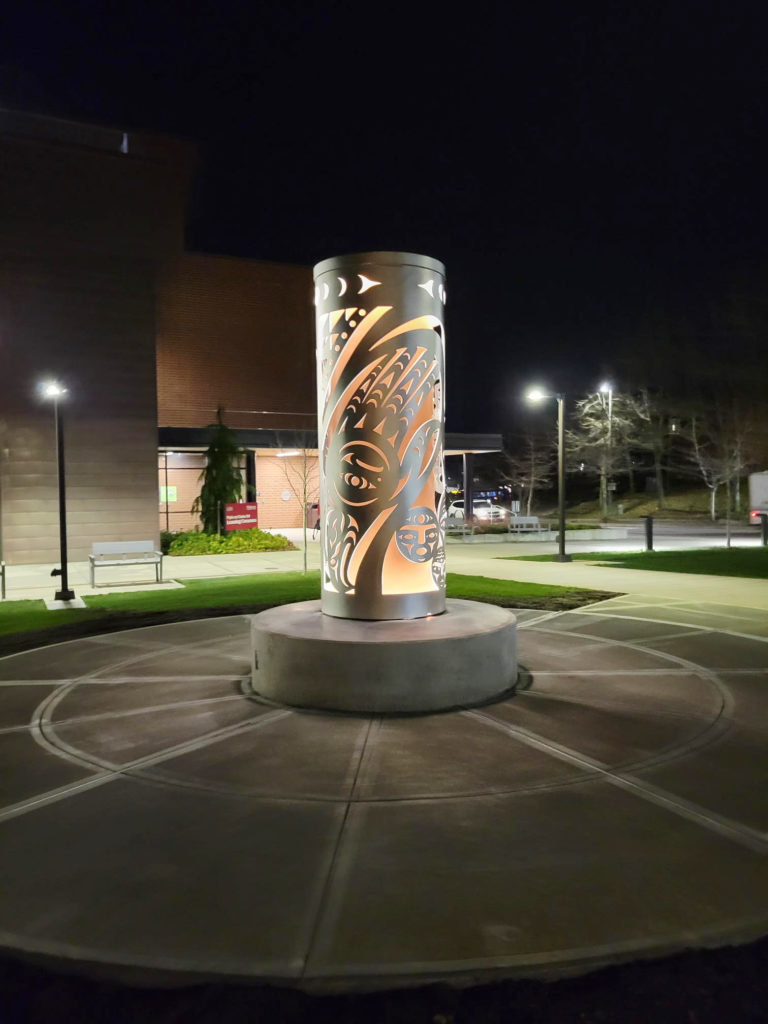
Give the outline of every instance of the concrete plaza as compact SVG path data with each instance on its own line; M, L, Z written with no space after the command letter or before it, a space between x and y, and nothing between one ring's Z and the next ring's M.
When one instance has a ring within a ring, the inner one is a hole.
M241 616L144 628L60 644L0 659L0 751L4 784L0 814L0 941L5 948L79 970L97 970L143 982L246 977L318 989L389 986L439 977L460 983L502 975L559 975L609 962L688 947L746 941L764 933L768 922L768 821L763 781L768 775L768 583L495 559L489 546L449 551L450 570L610 589L625 595L571 613L520 612L519 657L530 686L505 701L465 711L400 718L311 713L261 704L248 696L248 619Z

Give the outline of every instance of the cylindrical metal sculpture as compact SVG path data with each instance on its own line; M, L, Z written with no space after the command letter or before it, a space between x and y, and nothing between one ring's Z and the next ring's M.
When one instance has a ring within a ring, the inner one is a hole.
M443 462L444 406L444 266L432 258L406 253L373 252L324 260L314 268L317 317L317 350L322 571L322 612L336 617L359 619L413 619L445 611L445 492Z
M317 317L320 495L323 563L321 601L302 602L252 616L252 690L270 701L294 706L375 714L436 711L488 701L508 691L517 678L514 616L505 610L479 603L445 599L443 431L444 303L444 267L428 257L399 253L370 253L327 260L315 268Z

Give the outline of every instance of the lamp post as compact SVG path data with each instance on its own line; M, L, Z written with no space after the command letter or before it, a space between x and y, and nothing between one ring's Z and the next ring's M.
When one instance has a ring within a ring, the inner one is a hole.
M537 403L546 399L555 398L557 402L558 414L558 503L559 537L558 553L553 560L561 562L568 562L572 560L565 552L565 529L566 525L565 512L565 471L564 420L565 394L561 393L555 394L546 393L540 388L535 387L528 390L525 397L530 403Z
M612 397L613 391L611 382L603 382L599 388L599 393L608 395L608 421L607 444L606 486L605 505L605 514L607 515L611 501L609 489L610 482L609 475L609 471L612 467L613 463L612 448Z
M610 451L612 440L612 384L608 382L603 382L599 388L600 394L608 394L608 446Z
M60 601L70 601L75 599L75 593L68 587L66 510L65 471L63 423L59 404L59 400L67 394L67 390L54 381L43 384L41 389L44 398L53 399L56 439L59 506L59 522L61 567L52 571L51 575L61 575L61 588L55 592L54 599Z

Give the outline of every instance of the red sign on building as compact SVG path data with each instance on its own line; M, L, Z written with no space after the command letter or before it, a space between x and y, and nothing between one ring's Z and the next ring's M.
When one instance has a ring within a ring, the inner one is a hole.
M258 527L258 507L256 502L248 502L246 503L233 503L225 505L225 527L227 531L247 529Z

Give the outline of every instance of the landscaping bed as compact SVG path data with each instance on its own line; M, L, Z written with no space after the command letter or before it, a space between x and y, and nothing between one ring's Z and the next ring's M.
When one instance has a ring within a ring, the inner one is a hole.
M280 534L273 534L253 528L220 534L195 531L175 533L165 533L161 535L161 545L163 553L171 557L180 556L210 555L272 551L297 550L287 538Z
M746 946L686 952L658 960L641 960L558 981L510 980L458 989L442 984L372 994L316 996L277 986L208 984L169 990L129 988L110 982L63 975L8 958L0 959L0 984L4 1020L18 1022L50 1021L54 1024L234 1024L494 1024L742 1024L764 1021L768 995L768 938Z

